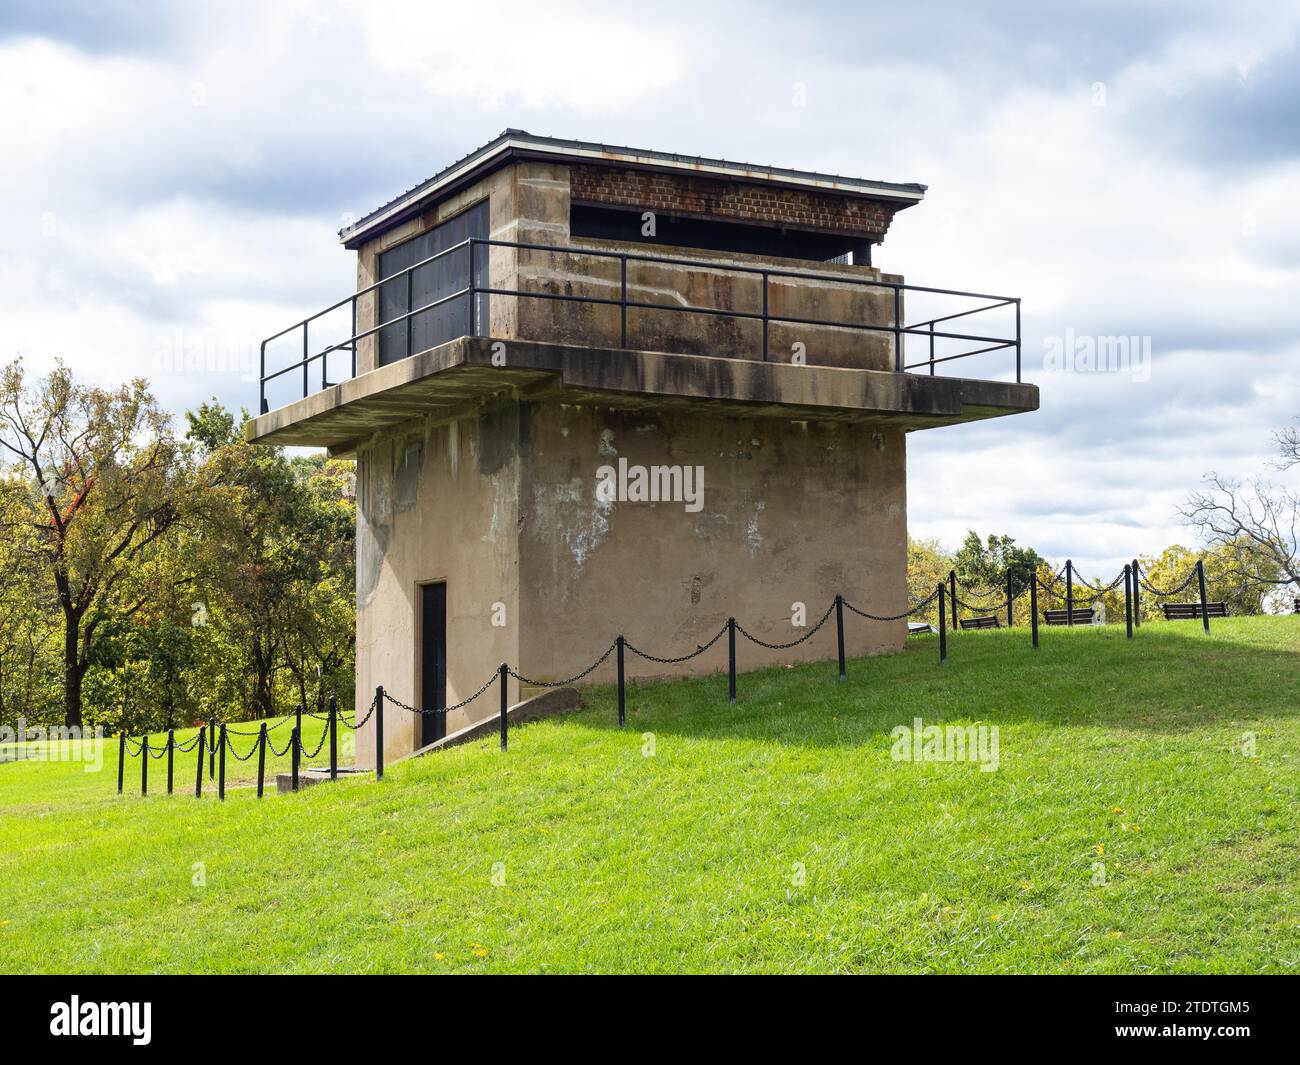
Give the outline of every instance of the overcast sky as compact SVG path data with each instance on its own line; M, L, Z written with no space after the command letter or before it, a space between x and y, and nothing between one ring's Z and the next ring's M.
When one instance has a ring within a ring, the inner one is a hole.
M0 2L0 322L0 354L43 371L57 355L96 382L146 375L163 404L178 413L209 396L254 409L259 339L342 297L354 283L353 255L337 245L335 230L513 125L537 133L929 185L926 201L898 215L875 263L916 283L1022 296L1026 377L1043 388L1040 413L909 437L910 531L956 544L966 529L1008 532L1058 561L1072 554L1087 577L1109 576L1121 559L1191 538L1174 517L1177 503L1208 469L1248 476L1263 471L1273 432L1300 415L1300 6L1291 3L655 4L635 12L610 4L265 3L27 2ZM1147 372L1082 372L1051 363L1052 338L1143 337L1153 356ZM978 377L1004 370L1005 356L987 356Z

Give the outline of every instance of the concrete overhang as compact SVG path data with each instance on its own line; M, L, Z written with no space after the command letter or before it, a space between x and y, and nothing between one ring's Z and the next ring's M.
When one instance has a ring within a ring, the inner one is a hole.
M416 417L453 417L479 402L503 394L561 398L566 402L630 408L689 408L707 404L710 413L798 420L882 423L912 431L1037 410L1040 390L1031 384L828 367L474 337L462 337L328 388L251 420L244 429L248 441L279 445L324 446L337 455L348 455L374 434ZM494 349L500 344L498 363L493 363Z

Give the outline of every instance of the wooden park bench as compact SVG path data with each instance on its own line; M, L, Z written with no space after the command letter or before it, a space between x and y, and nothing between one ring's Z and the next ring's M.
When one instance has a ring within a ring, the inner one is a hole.
M1161 603L1166 620L1192 620L1201 618L1201 606L1199 602L1190 603ZM1225 602L1206 602L1205 612L1208 617L1226 618L1228 615Z
M1096 611L1091 607L1085 608L1074 608L1072 612L1066 609L1050 609L1043 612L1044 621L1048 625L1066 625L1071 623L1071 614L1074 625L1090 625L1093 621Z
M959 618L960 627L964 630L975 629L987 629L1000 627L1000 622L997 616L992 615L967 618Z

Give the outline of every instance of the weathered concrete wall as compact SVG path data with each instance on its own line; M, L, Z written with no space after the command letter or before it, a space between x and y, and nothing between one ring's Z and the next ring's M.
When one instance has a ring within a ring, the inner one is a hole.
M515 619L518 614L518 508L521 459L518 403L467 408L463 417L440 422L415 421L383 434L358 452L357 611L357 706L368 706L378 683L406 703L421 704L418 619L419 585L439 581L447 582L448 671L446 700L451 705L472 694L501 661L518 662ZM385 756L408 755L418 743L415 715L391 706L385 715ZM498 706L495 689L465 710L448 714L448 732L462 727ZM373 765L373 727L358 730L357 765ZM493 609L502 603L507 626L493 625ZM511 702L517 698L517 685L510 683Z
M898 428L711 417L706 409L674 414L549 403L538 403L526 417L529 444L522 481L520 563L520 659L524 674L543 680L563 678L590 664L620 631L634 644L662 658L680 655L709 640L733 613L752 634L770 642L788 642L807 631L791 625L792 604L803 602L812 626L837 592L877 613L895 613L905 608L906 534L905 436ZM621 457L631 465L700 465L704 475L703 508L691 514L681 502L606 502L596 497L597 468L617 465ZM739 668L835 656L834 626L830 622L816 637L795 649L772 653L738 639ZM906 637L903 623L874 623L849 615L846 625L847 647L855 655L899 649ZM628 658L638 676L699 674L725 667L725 638L708 653L684 665L660 666ZM591 679L608 681L615 676L612 658Z
M732 614L759 639L784 643L808 630L792 625L793 604L804 603L810 628L837 592L877 613L903 610L906 560L905 434L896 427L713 416L706 405L674 414L569 404L553 399L504 401L450 422L409 424L383 435L358 456L358 705L367 705L378 682L406 702L419 702L418 586L441 579L448 584L448 702L471 695L502 660L537 680L561 679L586 667L620 631L634 644L663 658L683 654L711 638ZM649 503L597 498L598 468L618 466L620 457L631 464L703 467L702 507L692 513L683 500ZM739 668L835 657L834 626L832 622L801 647L773 653L738 640ZM906 635L902 623L875 623L847 615L848 653L859 655L899 649ZM640 677L707 674L725 666L725 640L688 663L662 667L628 656L629 669ZM397 758L418 746L413 715L390 706L385 717L386 757ZM496 713L496 691L448 717L450 731ZM373 728L358 735L358 766L373 765ZM613 657L587 681L608 682L615 676ZM505 627L492 625L497 603L504 611ZM509 699L521 696L512 680Z

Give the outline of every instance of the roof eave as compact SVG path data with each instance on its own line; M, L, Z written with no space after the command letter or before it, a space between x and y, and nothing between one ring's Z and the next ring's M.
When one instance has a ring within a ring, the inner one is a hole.
M423 203L434 196L445 195L461 186L480 179L516 157L569 162L589 162L643 169L665 170L742 181L759 182L774 186L895 202L902 208L921 202L927 189L925 185L878 182L771 167L761 168L719 160L697 159L629 148L612 148L573 141L561 141L508 131L448 169L339 233L340 244L352 251L383 230L399 223L418 211Z

